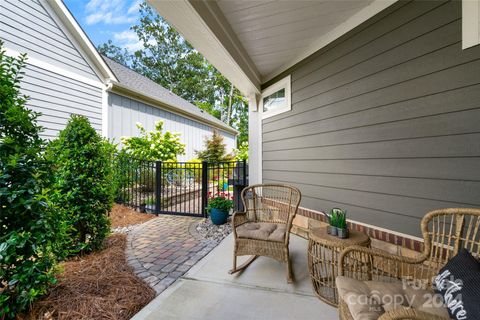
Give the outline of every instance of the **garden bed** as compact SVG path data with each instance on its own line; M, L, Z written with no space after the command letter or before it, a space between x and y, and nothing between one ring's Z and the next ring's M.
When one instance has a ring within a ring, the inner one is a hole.
M58 284L53 287L48 295L34 303L30 313L18 318L27 320L40 319L129 319L155 297L155 291L134 275L132 270L127 264L125 257L126 235L120 234L115 234L105 239L105 248L100 251L62 263L61 267L64 271L59 277Z
M111 221L111 226L114 230L122 228L127 228L147 221L157 216L153 215L154 214L141 213L123 205L115 204L109 214L109 217Z

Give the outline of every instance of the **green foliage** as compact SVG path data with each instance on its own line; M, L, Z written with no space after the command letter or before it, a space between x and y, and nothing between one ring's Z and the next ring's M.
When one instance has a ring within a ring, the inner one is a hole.
M61 192L54 199L58 206L63 209L69 228L69 240L66 244L71 253L88 252L101 248L104 238L108 235L110 227L107 215L112 208L115 191L113 164L113 155L115 151L115 147L97 133L85 116L72 115L65 129L60 132L59 138L55 140L49 145L48 152L55 164L55 185Z
M125 137L121 139L124 145L123 150L132 157L137 159L155 161L176 161L177 156L185 153L185 145L180 142L180 134L167 131L163 134L163 121L157 121L155 125L155 129L149 132L148 133L142 125L143 124L137 123L137 127L140 132L140 137Z
M132 57L129 53L126 48L121 48L113 44L112 40L108 40L107 43L102 44L97 47L98 52L123 65L128 66L132 61Z
M196 150L197 157L203 161L212 162L216 162L229 161L233 160L233 156L231 154L227 154L223 136L219 134L215 129L211 137L206 137L204 141L204 145L205 149L201 151Z
M210 210L215 208L219 210L228 212L229 210L233 208L233 201L231 197L227 193L221 192L217 195L213 197L211 192L209 192L209 197L210 195L208 202L207 211L210 212Z
M235 150L235 157L237 161L247 161L248 159L248 155L249 147L248 142L244 141L246 142L241 143L238 149Z
M341 229L346 229L347 227L346 214L346 210L344 210L337 208L332 208L330 214L330 225Z
M143 48L132 53L113 44L111 40L98 47L99 51L114 60L129 67L147 77L221 120L239 130L238 142L241 143L248 140L248 114L247 101L237 89L197 51L173 28L147 4L143 3L139 10L140 18L138 23L130 28L136 33L138 38L143 44Z
M46 293L48 286L55 282L56 265L57 259L55 254L61 251L57 245L64 235L61 219L57 219L55 211L47 195L57 193L50 188L52 184L50 166L46 161L41 152L45 142L38 136L41 130L36 121L38 115L25 107L28 98L20 93L20 83L23 74L22 70L26 56L22 54L19 58L7 57L0 41L0 319L13 319L16 314L25 310L35 299Z

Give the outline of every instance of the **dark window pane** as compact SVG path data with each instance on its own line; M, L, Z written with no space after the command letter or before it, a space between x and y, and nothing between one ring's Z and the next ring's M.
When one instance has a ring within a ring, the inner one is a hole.
M285 95L285 88L282 89L268 96L263 99L263 112L265 112L273 110L280 108L285 107L286 102Z

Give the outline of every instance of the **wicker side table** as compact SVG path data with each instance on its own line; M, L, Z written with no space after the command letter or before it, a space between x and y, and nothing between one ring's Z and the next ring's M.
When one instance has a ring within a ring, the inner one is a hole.
M346 247L354 245L358 245L367 247L370 246L370 239L366 234L356 231L350 231L348 239L341 239L327 234L326 227L319 227L310 229L308 252L308 266L314 290L320 299L333 306L338 306L338 295L335 283L335 279L338 274L338 260L340 252Z

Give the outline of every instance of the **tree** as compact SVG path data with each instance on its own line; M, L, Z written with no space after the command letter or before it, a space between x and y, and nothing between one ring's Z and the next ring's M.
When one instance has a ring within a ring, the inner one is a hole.
M124 145L123 150L128 154L132 156L136 159L155 161L159 160L162 161L176 161L178 155L185 154L185 145L180 142L180 134L167 131L163 134L163 121L157 121L155 125L155 129L149 132L147 132L141 123L137 123L136 125L140 132L140 137L126 137L122 138L122 142Z
M28 97L20 93L20 87L26 55L22 55L18 58L6 56L0 40L0 280L0 319L14 319L16 314L26 309L33 301L46 292L49 285L55 282L57 254L62 254L58 244L63 242L64 233L62 227L62 220L57 216L48 195L57 192L51 188L52 184L50 166L42 154L45 143L39 135L42 129L37 123L38 114L25 107Z
M214 130L212 136L205 138L204 143L205 149L201 151L195 151L199 159L203 161L212 162L216 162L229 161L234 158L231 154L227 154L223 136L219 134L216 130Z
M112 208L115 190L113 165L112 166L115 147L97 133L85 116L72 115L65 129L61 131L59 137L49 145L48 152L55 163L54 175L56 188L61 192L54 200L64 212L69 227L69 241L67 245L71 253L88 252L100 249L110 230L110 222L107 215Z
M113 44L112 40L108 40L107 43L102 44L97 47L98 52L121 64L125 66L129 66L132 62L133 61L133 57L128 51L126 48L121 48Z
M211 85L211 77L209 65L202 55L198 52L187 42L161 17L153 11L151 7L145 3L142 3L139 10L140 14L140 23L131 28L137 35L139 40L143 42L143 49L135 52L133 66L135 70L148 77L174 93L193 103L206 103L215 104L213 85Z
M143 3L139 8L140 16L139 23L131 27L143 44L143 48L132 53L113 44L110 40L106 43L99 47L99 51L116 61L129 67L147 77L221 120L237 129L240 133L238 143L246 142L248 134L248 113L246 100L239 91L173 28L147 4Z

